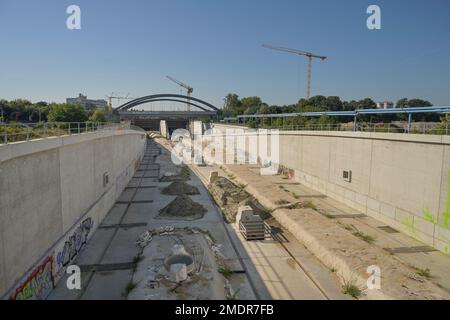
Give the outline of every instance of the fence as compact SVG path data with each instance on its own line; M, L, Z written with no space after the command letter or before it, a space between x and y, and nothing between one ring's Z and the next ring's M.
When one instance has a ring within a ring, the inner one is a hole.
M89 122L42 122L38 123L24 123L0 124L0 145L14 142L34 140L35 139L43 139L56 136L63 136L68 135L88 133L101 130L109 130L130 129L131 127L129 122L125 123L111 123Z
M278 126L270 125L256 124L256 128L268 129L291 130L293 131L298 130L323 131L350 131L369 132L392 133L428 134L443 135L450 135L450 123L442 123L438 124L434 123L413 124L410 128L406 125L401 126L390 123L360 123L355 125L346 123L342 124L318 124L296 125L284 125ZM232 125L247 127L246 123L229 123Z

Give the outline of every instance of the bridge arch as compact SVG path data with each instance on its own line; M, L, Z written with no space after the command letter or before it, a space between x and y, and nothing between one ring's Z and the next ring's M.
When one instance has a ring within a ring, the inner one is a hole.
M147 103L159 101L167 101L178 102L184 104L188 104L204 111L212 111L216 113L220 112L220 109L209 103L203 100L197 98L179 94L157 94L153 95L150 95L138 98L125 103L118 107L114 109L114 112L126 111L134 107Z

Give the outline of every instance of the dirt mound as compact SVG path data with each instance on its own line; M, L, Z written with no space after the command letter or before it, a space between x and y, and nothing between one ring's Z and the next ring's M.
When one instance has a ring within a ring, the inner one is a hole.
M223 177L219 177L208 187L217 202L222 208L225 221L229 223L235 222L237 212L239 207L247 205L253 209L254 213L259 215L264 220L272 217L256 199L242 188L237 186L227 179Z
M183 165L179 171L178 173L174 174L165 173L168 174L163 176L158 180L161 182L167 182L180 181L184 181L189 180L190 176L190 172L189 168L185 165Z
M175 181L166 187L162 190L162 194L169 195L194 195L199 194L199 190L195 187L183 181Z
M201 204L195 202L189 197L185 195L180 195L175 198L172 202L165 207L159 211L159 215L155 218L163 219L184 220L194 220L201 219L207 211Z

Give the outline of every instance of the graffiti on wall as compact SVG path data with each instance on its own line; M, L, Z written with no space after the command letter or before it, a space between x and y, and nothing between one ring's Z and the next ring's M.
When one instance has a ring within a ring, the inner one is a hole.
M53 274L53 256L49 256L41 263L15 291L10 297L11 300L38 300L45 299L53 289L55 285Z
M67 266L75 257L81 249L83 245L87 242L88 237L93 226L93 221L91 217L89 217L81 222L79 226L75 230L73 233L65 243L63 249L57 254L56 259L59 268Z

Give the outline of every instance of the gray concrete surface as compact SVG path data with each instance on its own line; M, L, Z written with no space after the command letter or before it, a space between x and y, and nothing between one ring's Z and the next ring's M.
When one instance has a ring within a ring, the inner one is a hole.
M279 140L279 163L287 168L292 169L296 180L304 185L345 204L350 207L379 220L392 227L416 239L445 253L450 254L450 136L383 133L309 131L280 131ZM350 182L343 180L343 170L351 170L352 177ZM221 130L233 129L237 126L214 124L214 128ZM270 140L266 146L270 151ZM261 146L260 140L255 144ZM259 135L259 139L266 139Z
M21 142L0 146L0 297L9 298L16 288L29 285L33 278L27 278L38 268L46 264L56 282L62 276L68 259L78 252L92 235L130 179L135 167L143 152L146 140L143 132L131 130L114 131L113 130ZM19 298L43 298L52 286L51 277L46 277L44 281L39 281L43 288L36 285ZM107 185L103 183L105 172L109 177Z
M406 261L405 255L391 254L387 249L402 246L409 248L420 242L398 232L390 235L378 227L386 225L318 192L279 175L271 176L261 176L258 167L254 165L229 165L221 167L225 169L224 176L233 176L233 181L246 186L245 190L256 197L262 205L273 210L271 214L278 222L290 232L330 269L334 269L342 283L353 283L363 290L360 298L377 299L446 299L450 297L449 283L450 279L449 274L450 258L439 251L408 253ZM383 283L380 290L370 290L367 285L368 274L367 268L374 265L380 268ZM298 202L306 205L291 209L281 207L276 203L281 199L294 203ZM425 269L434 270L428 277L416 267L420 265Z

